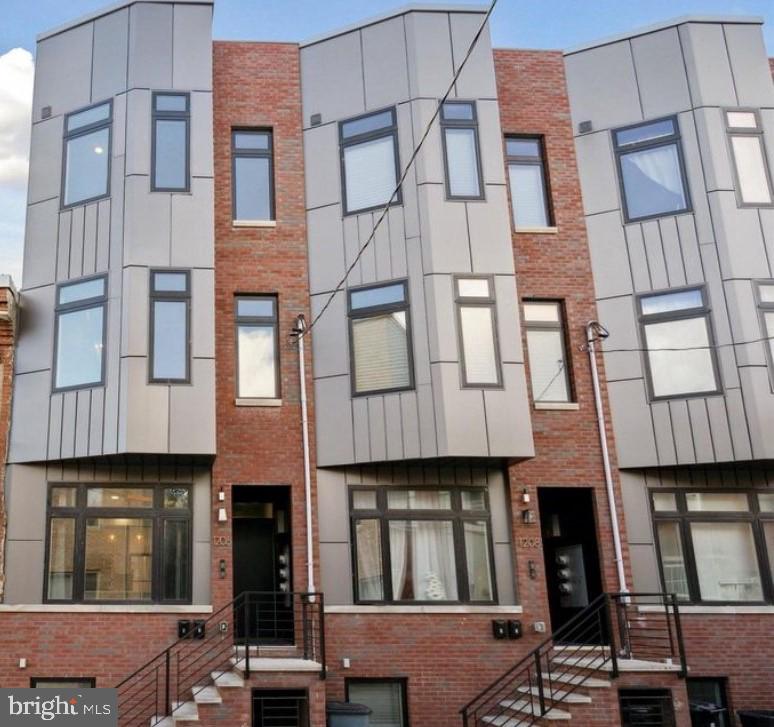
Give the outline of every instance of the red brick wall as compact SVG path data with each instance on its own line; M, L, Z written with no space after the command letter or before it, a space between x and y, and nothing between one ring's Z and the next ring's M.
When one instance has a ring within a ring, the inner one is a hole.
M6 516L4 498L5 465L6 459L11 409L13 366L15 343L15 321L0 321L0 381L0 604L3 600L4 584L4 558L6 523ZM9 288L0 289L0 308L15 317L16 313L15 301Z

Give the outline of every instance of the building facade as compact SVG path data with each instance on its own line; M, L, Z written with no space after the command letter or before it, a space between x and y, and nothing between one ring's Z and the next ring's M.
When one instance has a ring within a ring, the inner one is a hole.
M491 49L485 7L413 5L300 44L212 40L212 0L129 0L38 37L25 258L5 482L5 591L0 613L1 686L117 686L121 725L182 723L322 726L337 701L367 704L374 724L421 727L539 724L563 718L585 725L627 725L637 710L651 710L665 724L690 725L689 701L729 700L734 708L765 707L766 653L749 679L747 646L765 635L772 585L767 557L766 400L770 397L766 286L771 188L764 154L774 92L758 21L698 19L567 53ZM697 556L704 546L737 554L732 564ZM738 652L726 653L729 629L744 629ZM664 69L679 57L686 73L664 80ZM727 540L707 543L707 525Z

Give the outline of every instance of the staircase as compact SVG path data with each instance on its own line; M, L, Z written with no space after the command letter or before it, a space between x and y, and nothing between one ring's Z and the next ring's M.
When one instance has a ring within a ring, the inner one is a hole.
M179 723L200 722L200 711L211 705L221 705L229 692L246 687L252 674L278 672L317 674L321 680L325 678L325 652L323 595L318 593L266 593L244 592L205 621L196 622L191 630L117 685L119 727L173 727Z
M611 593L601 595L563 627L554 633L461 709L463 727L521 727L554 725L577 717L580 725L586 721L582 715L601 690L608 690L622 672L658 672L685 677L687 670L677 600L673 594L652 593L632 594Z

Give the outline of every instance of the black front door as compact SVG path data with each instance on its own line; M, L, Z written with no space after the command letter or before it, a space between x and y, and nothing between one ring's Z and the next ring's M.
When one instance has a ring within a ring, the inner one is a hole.
M237 598L235 614L237 638L245 638L254 643L293 643L294 632L293 601L290 591L290 567L289 496L288 487L236 486L233 490L232 514L234 594Z
M596 523L591 488L538 488L541 528L552 631L558 630L602 593L601 574L596 534ZM585 634L568 634L568 642L585 641Z

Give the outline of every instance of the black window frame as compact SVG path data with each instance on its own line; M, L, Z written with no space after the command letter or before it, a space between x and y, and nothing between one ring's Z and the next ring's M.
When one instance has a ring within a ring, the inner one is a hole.
M231 127L231 213L232 225L239 226L239 223L267 223L276 222L276 199L274 149L274 127ZM268 171L269 219L258 219L238 218L237 213L237 177L236 164L238 158L264 158L268 160ZM236 138L238 134L266 135L267 139L267 149L246 148L237 146Z
M705 284L700 284L643 293L636 296L636 310L639 332L642 348L643 365L647 384L648 397L651 402L687 399L719 395L723 393L723 386L717 352L717 346L712 311ZM714 389L703 391L678 394L658 395L654 391L650 359L646 333L646 325L704 317L708 339L708 349L711 359L716 385ZM702 306L652 314L644 314L642 308L643 299L681 293L690 291L700 291L702 299Z
M680 599L681 603L691 605L728 606L742 607L774 604L774 583L770 563L774 557L774 552L767 553L763 523L774 522L774 511L769 512L761 511L757 498L757 494L774 494L774 490L739 488L652 488L648 494L660 579L662 588L666 593L666 583L664 575L661 547L656 524L663 522L678 523L689 594L689 600ZM706 600L701 598L695 554L689 525L695 522L714 522L718 523L749 522L755 547L757 566L759 570L763 600L759 601L743 600L728 601ZM741 494L746 495L749 507L747 511L688 511L685 494ZM656 510L654 495L673 494L676 500L677 511Z
M192 278L190 269L173 268L168 269L160 268L152 268L149 272L149 346L148 369L148 383L171 385L191 383L191 365L192 331L191 318L192 296ZM184 378L159 378L154 376L155 350L154 342L155 334L155 302L186 302L186 372ZM183 274L186 278L186 291L179 291L157 290L155 286L155 274Z
M760 109L747 107L727 108L722 110L732 168L734 176L735 189L738 208L769 208L774 207L774 187L767 153L764 129L761 124ZM744 202L742 195L742 191L737 162L732 142L734 137L757 137L760 142L760 148L769 194L769 202ZM735 127L730 124L728 117L728 113L748 113L753 114L756 122L756 128L742 127Z
M52 683L73 682L73 689L86 688L96 688L96 678L92 677L30 677L30 688L39 688L47 683ZM86 687L79 687L74 685L77 683L89 683L90 686Z
M184 605L192 603L193 575L193 509L194 488L193 483L168 483L64 482L49 482L46 499L46 528L43 585L43 602L49 604L134 605L178 604ZM151 600L107 600L85 599L85 565L87 520L99 518L152 519ZM163 540L163 527L167 521L182 521L188 523L188 566L186 595L181 599L163 599L163 569L164 565ZM56 518L73 520L75 532L73 555L72 599L54 599L48 597L48 589L51 541L51 521ZM108 507L88 507L87 502L87 492L89 488L134 489L153 489L153 506L146 508ZM163 508L164 489L184 488L188 490L188 508ZM57 488L74 488L76 492L76 505L72 507L52 505L52 491Z
M258 401L269 399L281 399L281 381L279 331L278 296L274 294L257 294L237 293L234 297L234 321L235 343L235 380L236 398ZM242 395L240 391L239 362L240 364L239 329L240 325L250 325L267 327L271 326L273 330L275 369L275 392L273 397L254 397ZM260 301L271 301L273 312L271 316L254 316L240 315L238 309L241 300Z
M684 157L678 115L670 115L616 128L611 131L613 148L618 178L619 193L621 197L621 209L625 224L685 214L693 211L690 190L688 183L687 170ZM676 149L682 189L685 202L685 206L678 210L673 210L634 217L629 214L628 203L624 182L621 158L630 153L674 145ZM674 130L672 134L638 142L620 144L618 140L618 134L635 129L667 121L671 122Z
M347 304L349 347L350 379L351 397L359 397L386 394L414 390L415 384L412 323L408 279L400 279L380 283L363 285L347 288ZM355 357L353 323L357 320L385 315L386 313L405 312L406 320L407 356L408 360L409 382L406 386L393 387L385 389L374 389L358 391L356 387L356 361ZM352 294L368 290L373 290L397 285L402 285L404 293L404 298L402 302L375 305L359 308L352 308Z
M499 339L497 305L494 275L478 274L456 274L452 276L457 334L457 339L460 362L460 384L462 389L504 389L504 384ZM493 383L477 383L468 381L467 372L462 321L462 308L489 308L492 321L493 341L497 382ZM469 296L464 296L459 293L459 284L461 280L486 280L489 287L489 296L485 297Z
M345 701L350 703L350 688L351 684L398 684L401 688L403 727L410 727L408 703L408 677L345 677Z
M527 231L533 229L550 229L556 225L546 151L545 139L544 135L528 134L505 134L505 158L507 171L512 165L531 166L540 166L543 184L543 199L546 218L546 226L536 228L529 226L518 226L515 213L516 207L513 190L510 183L510 175L508 181L508 190L511 200L511 224L515 232ZM538 157L532 156L508 154L508 140L521 141L533 141L537 143L539 150Z
M573 361L569 338L566 310L566 300L554 298L524 298L522 302L522 311L524 323L526 350L530 367L532 363L527 333L531 330L538 331L559 331L561 339L564 364L564 374L569 398L565 400L545 400L535 398L535 392L531 391L534 404L555 404L576 403L577 398L572 371ZM528 321L526 314L526 307L531 304L550 304L557 306L559 322L541 321ZM552 380L546 388L551 388ZM532 389L532 382L530 377L530 389Z
M375 486L356 485L348 488L352 566L352 583L354 603L369 605L427 606L462 605L493 605L499 603L490 500L488 488L479 486L440 485L430 486ZM391 520L404 521L452 521L452 526L458 596L457 600L399 600L394 598L392 581L391 557L388 525ZM383 600L361 599L358 590L358 563L356 523L360 520L379 520L380 536ZM481 522L483 519L487 524L488 550L492 592L492 600L470 600L467 561L463 525L466 521ZM452 509L389 509L387 499L388 493L397 491L447 491L451 493ZM462 491L482 493L485 499L485 510L466 510L462 508L461 496ZM354 493L365 491L376 492L376 509L355 509L354 504Z
M691 702L691 690L690 688L692 684L710 684L715 685L718 689L720 700L719 706L726 711L723 715L723 723L722 727L731 727L731 721L733 712L730 706L729 696L728 681L728 677L696 676L687 676L685 680L686 682L686 691L688 699L689 709Z
M446 197L447 201L482 201L486 200L481 155L478 119L476 102L456 99L442 103L440 115L440 122L443 152ZM447 145L447 133L449 129L469 130L473 132L476 159L477 175L479 191L479 195L456 195L452 193L451 186L449 161ZM472 114L472 119L446 119L445 110L447 106L469 106Z
M62 164L61 173L60 210L67 210L99 200L105 199L111 196L113 118L113 102L112 98L76 110L65 115L63 129ZM104 129L108 129L106 188L105 193L69 203L65 201L68 158L67 153L68 142L79 137ZM107 118L78 128L72 131L68 131L68 124L71 117L107 104L109 110Z
M52 393L98 388L105 385L106 371L106 357L108 286L108 274L98 274L59 283L56 288L52 375ZM60 315L86 310L98 307L102 308L101 372L99 381L66 386L57 386L59 342ZM60 293L65 288L100 279L103 280L103 295L86 298L62 304L59 303Z
M389 201L368 207L351 210L349 207L346 192L346 179L345 150L349 147L391 136L393 144L396 183L401 176L398 132L396 106L392 106L340 121L338 126L340 159L340 170L342 205L343 216L360 214L383 208L387 205L391 207L403 205L402 192L402 184L398 188L391 201ZM346 137L344 135L344 128L346 124L382 114L387 112L391 113L392 124L373 131L365 132Z
M186 92L164 91L154 91L152 95L151 162L151 192L190 193L191 185L190 159L191 155L191 115L190 94ZM158 121L185 121L185 182L183 187L164 187L156 184L157 138L156 129ZM156 100L161 97L185 97L186 105L185 111L173 111L165 110L161 111L157 109Z

